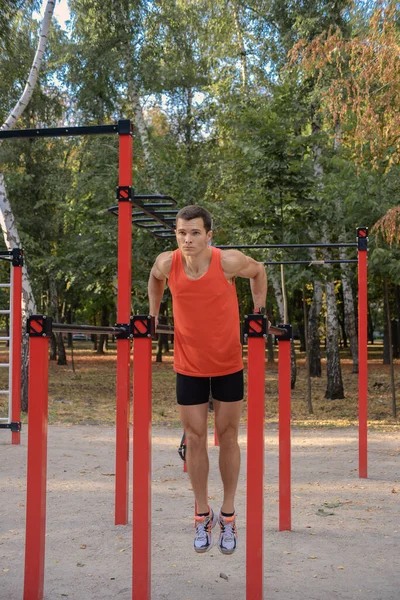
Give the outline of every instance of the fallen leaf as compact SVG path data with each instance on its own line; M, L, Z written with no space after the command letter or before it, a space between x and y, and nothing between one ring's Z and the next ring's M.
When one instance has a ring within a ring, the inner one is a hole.
M344 566L338 566L337 569L342 570L344 570Z
M87 547L87 545L86 544L82 544L80 547L80 549L86 549Z
M227 582L229 578L228 577L225 573L221 572L219 575L219 577L225 579Z
M319 557L315 556L310 556L307 558L312 559L316 559Z

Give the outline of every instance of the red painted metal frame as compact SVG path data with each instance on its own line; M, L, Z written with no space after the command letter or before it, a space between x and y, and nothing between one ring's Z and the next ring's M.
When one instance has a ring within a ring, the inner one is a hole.
M12 404L11 408L12 422L20 422L21 416L21 358L22 336L22 267L18 266L12 266L12 296L11 300L12 304L12 355L11 359L12 369ZM12 433L12 444L16 445L20 444L20 431Z
M278 340L279 350L278 372L279 398L279 531L291 530L291 344L290 340Z
M367 324L367 250L358 250L358 342L359 364L358 387L359 385L359 478L368 478L368 445L367 441L368 427L367 423L368 419L368 347Z
M30 337L29 344L30 362L29 369L28 392L29 401L28 424L27 494L26 507L26 536L25 557L24 600L42 600L44 587L45 538L46 520L46 492L47 458L48 402L48 359L49 337Z
M133 510L132 527L133 531L132 544L132 600L150 600L151 594L151 482L152 478L151 459L151 430L152 408L152 338L134 338L133 349L133 457Z
M264 436L265 404L265 338L249 337L248 342L248 408L247 431L247 516L246 539L246 600L263 600L264 538L264 451L265 447Z
M131 341L127 339L117 339L116 410L116 460L115 493L115 525L126 524L128 520L129 478L129 432L130 410L130 361ZM131 311L132 245L132 201L119 201L118 214L118 282L117 323L128 324L130 319ZM132 186L132 135L119 135L119 186Z

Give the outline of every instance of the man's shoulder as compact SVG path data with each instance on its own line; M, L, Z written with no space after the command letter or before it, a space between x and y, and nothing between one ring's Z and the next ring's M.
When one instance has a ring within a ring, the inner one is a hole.
M233 270L240 267L246 259L245 255L241 252L237 250L233 249L227 249L225 250L221 250L221 263L223 270Z
M171 250L172 251L166 251L159 254L156 259L155 264L158 269L166 276L168 276L171 268L173 257L173 253L175 253Z

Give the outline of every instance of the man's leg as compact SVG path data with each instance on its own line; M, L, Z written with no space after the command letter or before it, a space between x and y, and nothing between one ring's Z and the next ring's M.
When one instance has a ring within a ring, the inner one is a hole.
M206 403L194 405L179 405L179 414L185 432L187 449L186 450L186 459L188 471L192 486L197 506L197 514L208 513L208 482L209 464L207 446L207 430L208 408L208 400Z
M234 501L240 469L240 451L238 441L238 430L243 404L243 400L232 402L225 402L213 400L214 404L215 420L220 449L219 460L219 464L224 490L224 498L221 510L223 513L230 514L234 512Z

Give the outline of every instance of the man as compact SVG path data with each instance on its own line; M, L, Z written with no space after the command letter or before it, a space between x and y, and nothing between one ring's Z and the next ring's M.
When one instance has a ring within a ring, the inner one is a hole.
M174 368L177 374L176 387L180 418L185 432L187 445L186 460L196 504L194 550L199 553L208 551L213 545L212 529L219 520L220 528L218 547L223 554L231 554L237 549L237 535L234 502L240 467L240 452L238 442L238 430L243 401L243 368L238 305L234 277L249 278L255 312L265 312L267 281L264 265L236 250L221 250L209 246L212 236L212 221L210 213L200 206L186 206L177 214L176 227L177 250L164 252L157 257L150 274L148 289L151 315L157 318L167 278L172 295L174 320ZM208 401L211 388L215 415L215 423L220 447L219 464L225 497L218 517L208 505L208 478L209 466L207 446Z

